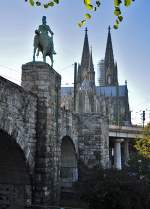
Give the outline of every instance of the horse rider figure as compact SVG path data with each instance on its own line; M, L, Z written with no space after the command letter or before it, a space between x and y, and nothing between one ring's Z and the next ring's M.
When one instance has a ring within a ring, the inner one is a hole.
M38 57L40 51L42 52L43 56L43 61L46 62L46 56L48 56L50 57L52 66L53 66L53 55L57 53L55 52L54 48L53 37L54 34L50 28L49 25L46 24L46 16L43 16L42 19L42 25L39 26L38 30L35 30L34 44L34 48L33 61L35 61L35 54L37 49L38 49L37 54ZM50 36L49 37L49 32L52 35Z

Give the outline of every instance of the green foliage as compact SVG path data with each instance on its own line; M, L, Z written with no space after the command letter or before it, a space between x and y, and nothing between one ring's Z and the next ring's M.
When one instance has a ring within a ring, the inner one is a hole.
M34 0L29 0L30 5L33 6L34 6L34 2L35 4Z
M122 22L123 18L121 8L122 4L123 5L126 7L130 6L134 0L113 0L114 2L114 15L118 18L115 21L114 25L114 29L118 29L120 22ZM55 6L55 5L60 3L60 0L50 0L46 2L48 3L43 3L39 0L26 0L24 1L28 1L31 6L44 6L42 7L47 8ZM91 3L91 0L82 0L87 10L89 10L89 12L97 11L97 8L99 8L102 0L98 0L94 1L96 3ZM78 26L81 27L84 25L85 25L86 21L90 19L91 18L91 14L87 13L84 16L86 17L78 23Z
M146 158L145 158L141 155L137 154L139 153L135 153L131 155L130 158L129 163L128 161L129 167L126 168L128 172L133 174L137 176L137 178L142 179L140 178L144 178L147 179L150 183L150 160Z
M149 209L150 201L150 195L149 197L150 187L148 180L147 182L143 177L142 179L138 178L138 176L133 173L127 171L107 170L99 170L95 169L91 174L92 175L84 176L84 177L76 186L80 195L81 199L85 201L88 205L88 208L97 209Z
M131 3L135 0L123 0L125 1L121 0L114 0L114 14L117 18L114 25L114 29L118 29L120 22L122 22L123 18L122 14L121 7L124 1L124 6L127 7L131 5Z
M138 152L146 158L150 159L150 122L144 129L140 138L141 139L136 140L135 148L136 148Z

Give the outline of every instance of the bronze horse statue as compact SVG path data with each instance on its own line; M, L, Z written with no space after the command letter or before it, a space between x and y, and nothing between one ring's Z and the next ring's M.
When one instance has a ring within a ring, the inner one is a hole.
M43 61L46 62L46 56L49 56L51 60L51 65L52 67L54 62L53 58L53 55L57 53L54 51L53 38L53 33L50 28L49 25L46 24L46 16L43 16L42 19L42 25L40 25L38 30L35 30L34 45L33 61L35 61L35 56L36 50L37 52L37 56L39 56L39 52L42 52L43 56ZM48 34L49 32L51 35L50 37ZM38 52L37 50L38 49Z
M54 62L53 58L53 54L56 54L52 52L54 51L53 50L52 41L50 41L50 38L53 39L53 36L48 38L46 36L46 39L44 34L40 34L37 30L35 32L36 34L34 38L34 46L33 61L35 61L35 55L36 51L37 51L37 54L36 55L39 56L39 52L42 52L43 56L43 62L46 62L46 56L49 56L51 60L51 65L52 67ZM38 49L38 52L37 50Z

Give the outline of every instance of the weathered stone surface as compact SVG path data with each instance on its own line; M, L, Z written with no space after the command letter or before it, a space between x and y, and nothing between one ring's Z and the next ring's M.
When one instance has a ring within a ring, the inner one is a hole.
M0 78L0 129L4 130L6 132L16 140L16 141L24 152L26 159L30 166L31 172L34 168L35 147L36 143L36 123L37 117L36 119L37 105L37 97L31 93L27 92L24 90L19 86L1 77Z
M62 139L64 135L65 136L69 136L72 140L76 149L76 150L79 162L81 159L87 166L92 167L96 165L100 165L100 164L104 167L108 167L109 165L109 137L108 122L106 118L99 114L95 113L73 113L67 110L66 111L62 110L61 113L61 124L60 135Z
M61 80L60 75L53 70L48 64L41 62L32 62L26 64L22 66L22 87L27 90L37 95L38 99L37 106L37 115L38 119L37 124L37 149L35 163L36 164L35 169L35 188L33 197L34 197L33 201L37 204L50 204L55 201L56 201L57 197L56 197L59 192L59 168L60 162L59 164L60 155L59 140L58 142L59 136L59 126L58 122L60 105L60 84Z
M92 167L96 165L98 166L102 165L105 168L109 166L109 154L108 150L109 146L108 124L108 121L99 114L93 113L85 113L81 114L77 114L78 125L79 135L78 133L79 139L78 138L79 151L79 155L82 160L88 167Z
M22 209L27 202L31 202L31 190L32 192L31 182L29 176L33 177L33 173L35 164L36 138L36 123L37 119L36 115L37 107L37 97L30 93L25 91L19 86L1 77L0 78L0 208L4 207L2 208Z

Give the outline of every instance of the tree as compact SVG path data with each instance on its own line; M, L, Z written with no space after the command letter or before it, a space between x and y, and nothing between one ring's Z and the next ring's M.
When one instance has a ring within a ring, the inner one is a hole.
M136 0L113 0L114 2L114 14L116 17L116 19L114 25L114 29L118 29L119 23L122 22L123 18L121 8L121 6L125 5L123 6L127 7L129 6ZM83 27L81 26L85 25L86 21L91 18L91 12L95 11L99 8L101 4L104 0L95 0L93 4L91 1L92 0L83 0L80 2L83 2L85 6L88 11L84 16L84 19L82 20L78 23L79 27ZM42 3L42 0L25 0L26 2L28 1L31 6L43 6L45 8L53 7L54 6L58 4L59 4L60 0L47 0L47 3Z
M141 139L136 140L135 147L139 153L140 154L146 158L150 159L150 123L148 123L146 127L144 129L140 138Z
M149 182L145 179L144 178L140 179L137 175L133 175L129 173L129 172L125 170L121 171L115 170L101 170L97 169L99 170L93 170L93 173L87 178L84 177L78 184L77 187L80 194L81 199L85 201L88 205L88 208L97 209L132 209L149 209L150 199L149 193L150 191L150 187Z

